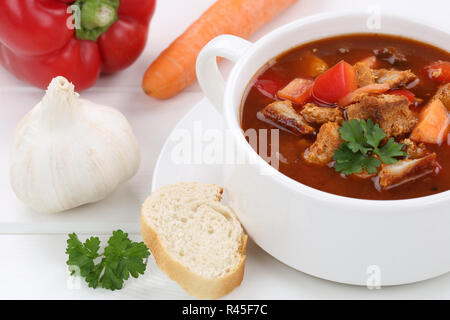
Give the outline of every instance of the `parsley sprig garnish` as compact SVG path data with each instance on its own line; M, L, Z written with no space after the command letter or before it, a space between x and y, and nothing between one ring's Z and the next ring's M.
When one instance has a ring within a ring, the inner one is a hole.
M70 266L77 266L79 270L79 275L84 277L90 288L96 288L99 286L106 289L114 290L123 288L124 280L128 280L130 275L136 278L145 272L146 266L145 260L150 254L149 250L143 242L133 242L128 238L128 234L120 230L113 232L103 253L99 253L100 247L100 241L98 237L90 237L83 244L75 233L69 234L67 245L66 253L69 257L66 263ZM76 274L77 270L72 270L71 275Z
M399 160L396 158L407 155L402 149L404 145L396 142L391 137L382 147L380 144L386 136L386 135L377 123L375 125L371 119L366 120L360 120L352 119L344 122L339 130L341 137L344 141L335 152L333 158L335 161L334 167L336 171L346 175L356 173L360 173L365 169L369 174L373 174L377 173L377 169L382 163L389 164L395 163Z

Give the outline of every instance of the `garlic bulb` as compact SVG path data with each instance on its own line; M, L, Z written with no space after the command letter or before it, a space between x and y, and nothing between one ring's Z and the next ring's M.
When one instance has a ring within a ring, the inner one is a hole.
M118 111L110 107L98 105L86 100L79 99L79 95L74 92L74 86L63 77L56 77L51 82L44 97L20 122L14 134L11 150L11 163L10 172L11 184L18 198L36 211L52 213L67 210L84 204L98 201L106 197L121 183L135 175L140 163L140 151L138 143L126 118Z

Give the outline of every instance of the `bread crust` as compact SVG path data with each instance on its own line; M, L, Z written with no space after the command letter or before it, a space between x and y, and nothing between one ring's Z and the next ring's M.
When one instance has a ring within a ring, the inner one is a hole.
M165 248L157 232L152 227L145 217L145 204L149 198L142 205L140 222L141 232L144 242L150 250L154 257L159 268L169 276L173 280L177 282L188 294L200 299L216 299L227 294L242 283L244 274L246 257L245 253L248 235L243 235L239 252L241 255L241 259L236 269L224 276L219 278L207 278L199 275L193 272L176 260L172 258L168 251ZM222 200L219 197L218 201Z

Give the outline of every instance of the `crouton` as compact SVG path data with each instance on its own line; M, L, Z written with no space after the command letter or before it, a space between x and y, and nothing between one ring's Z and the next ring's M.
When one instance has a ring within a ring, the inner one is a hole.
M438 91L436 93L431 100L440 99L441 101L447 109L448 110L450 111L450 83L449 83L439 87Z
M283 101L277 101L272 103L268 105L258 114L258 118L263 121L268 122L280 128L288 131L295 134L311 134L315 132L315 129L306 123L302 116L296 112L296 110L292 107L292 103L288 100Z
M397 163L383 166L379 173L379 184L382 189L390 189L425 176L435 171L439 166L436 160L436 154L433 153L418 159L407 159L398 161Z
M415 79L416 79L416 75L409 70L401 71L396 70L392 69L391 70L383 69L376 69L372 71L375 78L376 83L383 84L388 84L391 89L399 87L407 84Z
M323 124L327 122L335 122L342 123L343 119L343 112L340 108L336 107L322 107L317 105L313 103L307 103L300 112L304 119L309 123L319 124Z
M354 68L358 87L362 87L375 83L375 77L373 71L369 66L368 63L363 62L359 62L354 65Z
M422 143L416 143L408 138L403 140L399 142L404 145L403 152L404 150L407 154L407 158L412 159L416 159L424 156L427 152L425 145Z
M370 95L366 95L362 96L357 103L348 106L346 109L348 119L372 119L376 124L377 122L388 137L396 137L404 135L412 131L418 120L414 113L409 108L410 101L405 96L387 95L382 94L374 96Z
M339 146L342 142L339 131L340 125L336 122L327 122L321 126L315 142L305 151L304 156L305 160L309 163L320 165L325 165L333 160L334 152Z

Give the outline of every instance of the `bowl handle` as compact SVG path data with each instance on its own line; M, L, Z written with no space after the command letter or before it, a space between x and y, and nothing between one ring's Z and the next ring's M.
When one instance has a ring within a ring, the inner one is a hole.
M221 114L223 110L223 103L225 84L223 77L219 70L217 63L217 57L223 57L234 62L236 62L252 45L252 43L239 37L228 35L221 35L210 41L201 51L198 56L196 64L196 71L199 84L206 96Z

